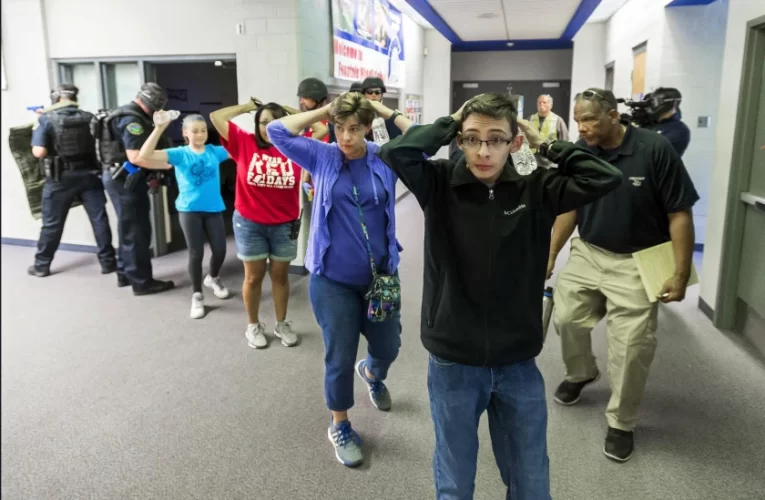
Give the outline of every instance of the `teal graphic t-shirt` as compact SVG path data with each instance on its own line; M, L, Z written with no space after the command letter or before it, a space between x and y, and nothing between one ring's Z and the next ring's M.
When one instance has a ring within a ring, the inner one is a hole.
M176 209L180 212L221 212L225 210L225 206L221 193L220 170L220 163L229 157L227 152L222 146L206 145L203 153L198 153L186 146L167 149L168 163L174 167L178 184L179 194L176 201Z

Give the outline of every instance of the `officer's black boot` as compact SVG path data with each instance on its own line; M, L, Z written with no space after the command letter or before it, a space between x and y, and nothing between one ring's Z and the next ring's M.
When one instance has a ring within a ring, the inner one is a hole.
M36 266L32 265L27 270L28 274L32 276L39 277L46 277L51 275L49 274L51 274L49 269L38 269Z
M122 288L130 285L130 283L127 277L123 274L118 272L117 279L117 287Z
M140 296L154 294L163 292L171 289L174 287L174 283L171 281L166 281L154 280L152 279L148 284L140 288L135 288L134 286L133 292L135 296Z

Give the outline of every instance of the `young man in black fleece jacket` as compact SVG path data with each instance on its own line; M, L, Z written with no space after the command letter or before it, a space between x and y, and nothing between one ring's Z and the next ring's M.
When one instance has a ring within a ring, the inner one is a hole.
M560 168L539 169L524 178L515 171L509 154L521 148L516 110L508 96L492 92L471 99L454 115L437 120L435 124L413 127L403 136L386 144L378 153L416 197L425 213L425 260L420 338L430 354L428 385L436 442L433 465L437 500L472 500L478 448L477 430L480 417L487 409L495 458L510 498L521 500L550 500L549 471L546 437L547 417L544 383L534 359L542 349L542 296L552 227L557 215L590 203L622 184L621 172L583 149L564 141L546 142L525 122L520 122L530 143ZM456 138L465 155L455 163L448 160L425 160Z

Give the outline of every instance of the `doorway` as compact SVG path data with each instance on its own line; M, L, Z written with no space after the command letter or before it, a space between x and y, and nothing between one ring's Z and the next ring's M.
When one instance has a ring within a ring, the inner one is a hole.
M168 61L143 63L146 81L155 81L168 92L168 103L166 108L180 111L181 117L171 124L166 134L175 147L184 145L182 134L182 120L186 115L201 114L208 123L208 144L220 145L220 138L209 120L210 113L221 108L238 104L238 93L235 60L219 60L215 61ZM178 193L177 185L171 172L171 181L167 187L165 224L167 245L166 254L185 249L186 245L175 204ZM231 236L233 232L234 193L236 173L235 161L228 159L221 164L221 190L226 208L224 215L227 236Z
M722 329L732 329L744 337L765 356L765 251L765 155L765 16L748 23L742 78L742 89L738 104L730 183L727 201L726 223L723 238L724 243L720 271L720 277L714 319L715 326Z
M466 82L453 82L453 95L452 112L457 111L468 99L487 92L499 92L518 97L519 117L527 119L536 112L536 103L539 96L545 94L550 95L553 99L553 112L562 117L568 124L570 107L570 80L546 80L532 81L523 81L506 82L496 81Z
M642 100L645 93L645 83L647 60L647 42L645 42L633 48L633 61L632 84L632 99L637 101Z

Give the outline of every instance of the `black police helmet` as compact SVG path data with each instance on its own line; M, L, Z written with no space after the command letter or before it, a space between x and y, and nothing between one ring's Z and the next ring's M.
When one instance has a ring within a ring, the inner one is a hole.
M324 101L328 95L328 90L324 82L316 78L307 78L300 83L298 89L297 96L300 97L313 99L314 101L319 102Z
M149 82L142 85L137 97L147 108L151 114L164 108L168 100L167 92L159 85L153 82Z
M349 91L352 92L362 92L363 90L363 82L361 81L356 81L351 84Z
M62 98L64 98L72 101L76 101L79 91L78 87L72 84L65 83L59 85L54 89L51 92L50 96L52 104L56 104Z
M383 82L379 77L367 77L362 84L362 91L366 92L367 90L377 88L381 89L383 93L387 92L387 91Z

